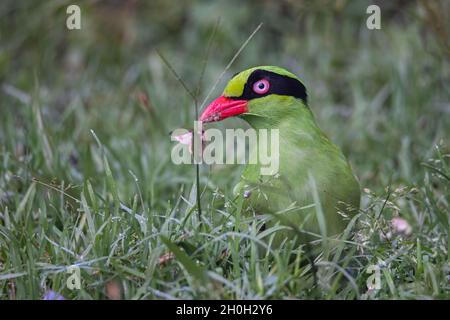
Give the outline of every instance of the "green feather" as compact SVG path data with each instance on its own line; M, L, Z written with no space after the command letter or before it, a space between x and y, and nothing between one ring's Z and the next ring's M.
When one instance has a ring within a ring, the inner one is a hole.
M342 232L351 216L360 208L360 187L348 162L339 148L333 144L317 124L311 110L302 100L289 96L272 94L264 97L253 99L248 102L248 112L240 115L250 126L257 130L264 129L279 129L280 152L279 167L279 174L275 176L264 176L260 174L260 164L250 164L245 167L241 180L234 190L240 196L245 196L246 211L258 214L281 214L280 218L274 218L266 224L270 227L281 220L283 224L294 225L305 231L320 234L326 232L328 236L334 236ZM250 74L257 69L263 69L296 79L295 75L281 68L271 66L269 67L257 67L241 72L230 81L224 92L224 96L239 96ZM293 237L296 232L279 232L276 237L276 243ZM321 225L320 216L326 221Z

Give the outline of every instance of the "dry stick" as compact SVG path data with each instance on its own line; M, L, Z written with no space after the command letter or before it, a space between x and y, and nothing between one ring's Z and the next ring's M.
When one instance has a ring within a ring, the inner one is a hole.
M195 107L195 115L198 120L198 102L196 94L198 94L201 82L209 53L210 47L212 40L215 35L220 19L218 19L210 39L210 43L207 50L207 54L203 66L203 70L202 70L197 89L195 94L191 91L182 79L164 56L156 48L156 52L164 63L169 69L175 77L180 83L193 100ZM202 108L225 74L243 50L254 36L259 30L264 23L260 23L241 46L219 76L216 81L211 88L203 101L201 105ZM202 215L200 200L199 168L199 164L196 164L196 180L197 206L199 214L199 220L201 223L201 213ZM195 139L193 139L193 144L195 144ZM193 149L195 150L195 145L193 145Z
M203 108L206 102L209 98L211 94L215 89L225 74L240 54L257 32L258 32L262 25L261 22L241 46L219 76L216 81L211 88L201 104L201 108ZM217 29L220 22L220 17L217 21L212 34L210 38L206 55L203 66L202 72L199 81L197 89L197 95L199 92L200 86L203 75L209 55L210 48ZM196 164L197 184L197 205L199 209L199 219L201 223L200 192L199 177L199 164ZM198 108L197 99L195 99L196 119L198 119ZM195 139L193 139L193 143L195 143ZM196 147L193 145L194 151Z
M391 186L391 177L389 182L386 199L384 201L381 209L378 215L375 220L375 222L378 222L378 220L381 216L385 208L387 203L389 200L392 193ZM380 229L383 234L383 235L390 245L392 245L392 243L387 235L384 231L382 227L380 227Z
M201 73L198 81L196 93L195 93L197 98L200 94L200 92L201 86L206 68L209 58L210 53L212 46L213 41L215 37L218 27L220 23L220 16L217 20L212 33L208 41L207 49L205 55L202 66L201 71ZM205 185L204 190L200 193L200 188L197 188L197 195L200 194L199 198L198 197L198 202L200 202L201 197L204 193L206 191L207 185ZM199 167L197 164L196 168L197 180L197 184L199 187ZM198 112L198 104L195 105L196 111L196 119L200 118L199 117ZM209 169L208 177L208 179L211 172ZM199 216L200 224L201 222L201 216ZM193 140L193 146L195 142Z
M193 100L195 108L195 114L196 120L198 117L198 101L196 95L193 93L191 91L182 79L164 56L156 49L156 51L159 56L164 63L172 73L176 79L183 87L189 95ZM200 199L199 188L200 190L199 179L200 176L199 171L199 164L195 162L196 176L196 203L198 211L199 220L201 224L201 217L202 213ZM195 141L194 136L192 140L193 142L193 147L194 153L196 149L195 146ZM193 136L195 133L193 131ZM195 155L192 156L195 157Z
M241 46L233 57L219 76L216 81L213 85L203 101L201 105L202 108L206 102L221 80L225 74L243 50L254 36L259 30L262 27L263 23L260 23Z
M261 22L257 27L241 46L233 57L222 72L204 99L200 107L203 108L206 102L211 94L215 89L225 74L249 42L262 26ZM213 30L213 34L211 35L210 42L208 46L206 58L204 62L203 69L199 81L197 89L197 95L199 92L200 86L204 71L207 61L209 54L211 44L216 32L216 30L220 22L220 17L216 23L215 27ZM196 164L197 186L197 191L196 189L197 196L197 200L198 204L197 205L199 209L199 220L201 224L201 214L200 201L201 193L200 195L199 174L199 164ZM196 119L198 119L198 104L196 99L195 101L196 115ZM195 151L195 139L193 139L193 147Z
M80 204L81 202L80 200L72 196L59 188L55 186L44 182L34 177L32 177L32 181L44 186L55 191L59 192L65 196L71 199L77 203Z
M201 84L203 79L206 68L209 58L210 53L212 46L213 41L215 37L218 27L220 23L220 16L217 20L213 30L208 41L207 49L202 63L201 71L200 76L198 81L195 95L198 97L200 93ZM196 111L196 118L198 118L198 108Z
M196 97L195 96L187 86L185 83L175 70L168 61L160 52L157 48L155 51L164 63L172 73L178 82L180 82L180 83L186 91L191 97L194 101L196 101Z
M207 48L203 62L200 75L197 86L195 94L195 119L198 120L199 118L198 97L200 90L201 85L206 68L213 40L220 22L220 18L218 18L211 35L208 42ZM200 167L199 163L195 163L196 177L196 199L198 211L198 218L201 227L202 225L202 216L201 203L200 180ZM195 139L192 139L193 143L193 149L195 152Z

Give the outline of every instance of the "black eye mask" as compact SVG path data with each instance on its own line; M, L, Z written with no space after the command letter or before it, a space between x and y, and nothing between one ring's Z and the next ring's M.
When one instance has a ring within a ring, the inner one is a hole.
M257 69L251 73L246 82L242 95L238 97L228 97L234 100L249 100L266 96L273 94L283 95L288 96L292 96L301 99L306 105L307 101L307 95L305 86L299 81L293 78L286 76L280 75L276 73L265 70ZM253 87L254 83L262 79L265 79L269 81L270 85L269 90L263 94L259 94L253 91Z

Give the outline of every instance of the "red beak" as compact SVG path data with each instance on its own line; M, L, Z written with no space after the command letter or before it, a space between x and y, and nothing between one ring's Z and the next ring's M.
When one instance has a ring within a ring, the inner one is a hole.
M200 117L200 121L207 122L211 122L220 121L226 118L238 115L248 111L247 106L247 100L235 100L222 96L221 96L208 105Z

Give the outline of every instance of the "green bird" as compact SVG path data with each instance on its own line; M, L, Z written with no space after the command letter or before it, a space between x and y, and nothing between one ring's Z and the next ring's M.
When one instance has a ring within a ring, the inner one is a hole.
M272 217L266 224L266 228L277 224L288 225L285 230L276 234L274 243L280 244L284 239L291 239L300 233L293 231L292 225L308 234L315 234L333 237L341 233L351 217L360 208L360 187L347 160L340 149L333 143L319 127L307 102L307 95L305 86L297 76L282 68L274 66L259 66L238 73L230 80L224 90L223 95L215 100L205 109L200 118L204 122L213 122L236 116L244 120L253 128L258 131L262 129L279 129L279 172L273 176L261 174L261 163L247 164L235 191L242 200L247 211ZM301 241L312 238L306 235ZM268 147L269 152L274 151Z

